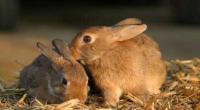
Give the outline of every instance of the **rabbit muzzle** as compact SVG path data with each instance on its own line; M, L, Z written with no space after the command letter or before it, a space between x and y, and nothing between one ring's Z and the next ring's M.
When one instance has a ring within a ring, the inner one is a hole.
M80 52L78 52L78 50L72 47L70 49L72 55L75 60L80 60L81 56L80 58Z

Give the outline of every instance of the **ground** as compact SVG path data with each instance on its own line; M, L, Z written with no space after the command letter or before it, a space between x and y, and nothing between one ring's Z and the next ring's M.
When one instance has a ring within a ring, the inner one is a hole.
M74 99L70 100L61 104L44 104L40 103L37 99L30 99L25 92L23 88L20 88L16 85L12 87L8 88L4 87L3 83L0 83L0 108L5 109L13 110L17 109L22 109L22 110L26 109L53 110L67 110L71 109L80 110L84 109L89 110L89 109L94 110L110 110L114 109L123 110L130 110L128 109L135 110L178 110L176 109L183 110L200 110L200 58L196 58L192 60L178 60L167 62L168 68L168 73L167 78L161 89L161 93L153 96L145 103L136 97L131 94L125 94L121 99L117 106L118 107L112 107L106 106L102 104L103 98L97 95L90 95L87 100L86 104L80 104L78 99Z
M5 32L0 31L0 81L2 81L0 88L0 97L1 99L0 108L4 107L8 109L21 108L41 108L52 109L57 107L57 109L65 107L67 109L71 107L86 108L103 108L98 103L94 103L102 100L102 97L90 97L87 105L80 105L76 99L59 105L45 105L41 104L36 100L37 106L30 106L30 101L26 100L23 89L11 85L16 85L18 81L17 78L21 69L25 66L29 64L40 54L35 47L36 42L38 41L49 44L52 39L57 38L65 39L69 43L79 30L86 26L82 25L108 24L110 25L123 18L130 17L137 17L142 19L142 21L148 25L148 29L147 33L157 41L161 47L164 56L167 61L174 59L193 59L193 57L199 57L200 53L199 49L200 45L199 40L200 42L200 26L196 25L176 24L171 22L172 18L170 8L164 6L140 7L131 6L131 7L102 7L90 6L86 7L82 6L83 10L79 10L74 6L63 8L54 8L50 7L42 11L36 8L30 7L32 10L23 10L19 20L18 19L16 30ZM118 108L122 109L126 109L126 107L132 108L136 108L139 110L145 106L147 110L149 107L159 109L177 109L176 106L181 110L183 109L188 110L193 109L200 110L199 97L199 78L200 74L199 69L199 60L195 59L195 60L174 61L170 63L173 66L169 66L168 78L162 89L162 93L157 96L153 97L151 101L145 105L139 100L129 94L124 96L120 102ZM62 22L64 16L67 18L68 22ZM26 101L24 102L24 97Z

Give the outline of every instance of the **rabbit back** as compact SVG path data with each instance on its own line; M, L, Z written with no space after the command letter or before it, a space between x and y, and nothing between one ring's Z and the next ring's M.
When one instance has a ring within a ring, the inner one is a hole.
M145 94L149 92L153 94L159 91L159 89L165 78L166 71L164 62L161 57L161 55L158 44L150 38L144 34L142 34L132 39L122 42L118 42L118 46L111 51L110 51L97 60L92 63L88 65L90 70L92 71L93 78L94 78L96 83L101 87L105 87L106 84L112 83L117 86L123 91L121 92L131 92L134 94Z

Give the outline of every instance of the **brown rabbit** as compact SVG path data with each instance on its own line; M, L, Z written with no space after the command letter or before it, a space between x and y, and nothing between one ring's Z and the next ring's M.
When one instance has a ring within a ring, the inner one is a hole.
M72 54L76 60L80 60L88 67L91 72L91 74L94 79L96 84L101 90L107 104L115 106L119 99L122 94L129 92L138 97L144 100L150 95L156 94L160 92L160 88L164 81L166 76L166 66L162 58L160 50L158 44L153 40L145 34L142 33L148 28L145 24L140 24L140 21L137 21L134 19L129 18L122 21L111 27L107 26L98 26L89 28L82 31L74 38L70 45L70 47Z
M49 103L59 103L69 99L78 98L83 104L86 100L88 91L88 78L82 65L80 64L75 60L71 56L68 46L64 41L56 39L52 42L58 52L57 54L55 51L48 48L44 45L38 42L37 46L39 49L43 54L38 57L32 64L26 67L25 68L21 73L20 78L21 86L25 88L30 96L37 97L40 101L44 102L46 101Z

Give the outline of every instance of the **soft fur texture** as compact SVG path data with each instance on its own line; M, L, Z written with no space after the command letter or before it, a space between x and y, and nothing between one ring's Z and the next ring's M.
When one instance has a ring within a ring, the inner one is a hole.
M111 27L107 26L101 26L93 27L86 29L81 32L75 37L70 45L70 47L72 54L76 60L81 60L88 68L91 72L91 74L94 79L96 84L101 90L104 96L106 103L110 105L115 105L119 100L120 96L124 93L130 92L135 95L144 100L150 95L159 93L159 89L163 83L165 79L166 73L166 67L161 55L161 53L158 44L148 36L142 33L148 28L145 24L137 24L141 22L134 19L129 18L122 21ZM91 41L87 43L83 42L84 36L91 36Z
M20 76L20 80L21 86L25 88L26 89L28 94L33 97L37 97L40 101L44 102L53 103L60 103L67 100L77 98L83 103L86 101L88 92L88 78L82 65L80 64L75 60L74 60L69 51L68 46L65 42L57 39L53 41L53 43L56 48L58 52L58 53L48 48L44 45L40 43L37 44L38 47L43 54L38 57L34 61L31 65L29 65L22 70ZM67 84L63 84L62 82L63 78L66 80Z

